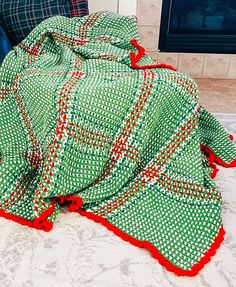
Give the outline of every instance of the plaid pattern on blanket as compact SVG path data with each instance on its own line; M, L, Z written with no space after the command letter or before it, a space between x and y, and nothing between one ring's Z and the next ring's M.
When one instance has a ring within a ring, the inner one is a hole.
M139 44L140 38L135 17L125 17L111 12L102 12L79 18L53 17L44 21L34 29L27 38L7 54L0 70L0 215L28 226L49 231L52 227L63 203L69 203L69 209L101 223L118 235L136 246L145 248L169 270L179 275L194 276L208 262L222 241L224 233L221 216L222 195L213 179L217 171L215 163L228 167L236 167L236 149L228 134L216 119L198 103L198 89L194 80L166 65L157 63L145 54L145 49Z

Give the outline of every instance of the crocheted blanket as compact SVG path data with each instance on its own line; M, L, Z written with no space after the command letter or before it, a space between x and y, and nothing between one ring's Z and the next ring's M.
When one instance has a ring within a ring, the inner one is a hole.
M2 64L0 72L0 215L28 226L47 231L51 229L60 209L65 202L69 209L103 224L117 235L135 245L146 249L169 270L179 275L194 276L210 259L223 239L224 232L221 216L222 196L212 178L217 174L216 163L227 167L236 165L236 150L228 134L211 114L199 105L197 84L189 77L174 70L171 66L157 63L147 56L141 45L135 17L126 17L108 12L101 12L81 18L70 19L59 16L47 19L33 30L30 35L9 53Z

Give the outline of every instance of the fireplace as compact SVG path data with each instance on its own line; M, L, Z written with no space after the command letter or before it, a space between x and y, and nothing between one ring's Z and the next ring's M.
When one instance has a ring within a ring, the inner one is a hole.
M183 52L206 53L236 53L236 0L163 0L160 32L159 45L159 50L163 52Z

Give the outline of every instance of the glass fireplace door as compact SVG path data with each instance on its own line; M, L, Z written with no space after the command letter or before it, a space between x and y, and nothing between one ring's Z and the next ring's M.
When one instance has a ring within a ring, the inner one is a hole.
M161 23L160 43L159 47L161 51L196 52L236 53L236 0L163 0L162 18Z

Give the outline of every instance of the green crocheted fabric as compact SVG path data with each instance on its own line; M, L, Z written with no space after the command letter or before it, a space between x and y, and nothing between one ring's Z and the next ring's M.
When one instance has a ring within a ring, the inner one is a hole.
M235 166L236 150L227 133L211 114L198 105L198 87L191 78L164 65L159 65L146 55L141 45L135 17L124 17L107 11L79 18L54 17L46 20L33 30L28 37L11 51L2 63L0 74L0 215L38 229L50 230L63 203L68 201L70 209L101 223L132 244L145 248L167 268L179 275L195 275L211 257L223 239L221 212L222 199L221 194L211 177L216 173L215 162L227 166Z

